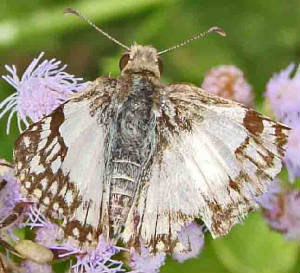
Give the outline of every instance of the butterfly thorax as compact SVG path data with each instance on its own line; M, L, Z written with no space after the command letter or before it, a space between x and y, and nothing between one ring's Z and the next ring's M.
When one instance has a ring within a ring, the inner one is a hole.
M153 87L151 83L147 78L140 75L131 75L130 86L130 93L126 100L118 106L114 117L108 128L107 148L106 178L110 183L109 217L110 227L110 236L113 237L117 236L125 222L143 172L147 166L153 146L153 134L155 126L154 117L152 110L153 101L152 100Z

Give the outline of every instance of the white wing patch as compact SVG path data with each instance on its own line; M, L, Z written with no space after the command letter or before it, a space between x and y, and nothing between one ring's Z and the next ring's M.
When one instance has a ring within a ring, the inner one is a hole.
M63 138L68 151L61 167L63 171L64 175L69 175L69 178L74 184L79 191L80 196L82 196L82 201L80 206L75 212L74 217L83 224L85 223L94 226L98 226L100 218L100 210L102 199L102 195L103 187L102 182L104 167L104 142L105 136L104 129L99 126L95 117L91 117L89 108L88 101L84 101L71 104L67 104L64 109L65 120L59 129L60 133ZM88 214L87 213L87 204L89 204ZM67 191L65 197L69 196Z

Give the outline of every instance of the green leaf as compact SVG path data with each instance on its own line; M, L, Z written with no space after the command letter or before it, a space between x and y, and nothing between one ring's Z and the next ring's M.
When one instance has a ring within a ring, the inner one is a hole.
M241 225L235 227L227 237L215 240L214 246L218 257L223 264L230 272L239 273L289 273L294 268L297 262L299 247L299 243L285 240L282 235L274 231L270 230L265 221L259 213L252 213L243 226Z

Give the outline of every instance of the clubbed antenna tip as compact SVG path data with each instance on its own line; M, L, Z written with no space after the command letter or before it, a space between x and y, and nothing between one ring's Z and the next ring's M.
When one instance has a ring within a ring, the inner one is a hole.
M215 32L224 37L226 37L226 32L221 28L217 26L213 26L215 27L209 28L211 29L207 31L210 32Z
M213 32L215 32L224 37L226 36L226 35L225 31L221 28L217 26L213 26L206 31L196 35L191 38L176 45L167 49L163 50L158 53L158 55L160 55L178 48L186 45L195 40L197 40L204 37L210 33Z
M79 16L78 12L75 10L71 8L67 8L65 9L64 10L64 14L75 14L75 15Z

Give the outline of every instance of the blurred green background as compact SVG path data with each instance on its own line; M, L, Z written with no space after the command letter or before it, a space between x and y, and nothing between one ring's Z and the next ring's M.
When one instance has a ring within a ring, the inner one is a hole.
M262 109L263 93L266 83L273 73L285 68L290 62L299 62L299 29L300 9L298 0L244 0L228 1L216 0L212 1L178 0L87 0L83 1L25 0L1 0L0 5L0 75L7 74L4 65L16 64L20 75L33 58L38 56L41 51L45 51L47 59L55 57L68 65L68 72L82 77L86 80L92 80L101 75L110 73L115 76L119 73L118 62L122 49L98 33L88 25L72 15L63 16L64 8L71 7L77 9L113 36L129 46L134 42L153 45L159 49L164 49L181 41L214 25L220 26L228 33L226 38L213 34L202 40L193 43L188 46L164 55L164 73L162 79L164 83L183 81L200 85L203 79L204 72L214 66L224 64L234 64L243 70L255 91L257 109ZM197 259L193 259L181 264L169 259L160 272L167 273L285 273L294 273L300 271L299 243L285 241L280 234L270 230L262 218L261 213L257 212L250 215L243 226L236 226L226 238L214 240L207 236L204 250ZM0 121L0 157L11 161L13 143L18 134L15 123L9 136L4 135L7 116ZM15 90L0 79L0 102Z

